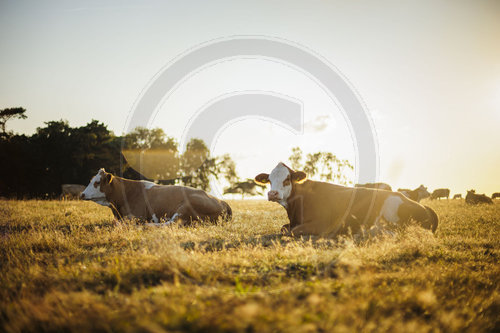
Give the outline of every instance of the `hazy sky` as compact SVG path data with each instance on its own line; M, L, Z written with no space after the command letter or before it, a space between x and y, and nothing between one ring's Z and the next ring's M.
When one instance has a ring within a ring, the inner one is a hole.
M9 130L30 134L45 121L67 119L72 126L83 125L93 119L101 120L119 135L126 129L127 118L135 103L152 78L168 63L187 50L212 39L236 35L261 35L287 39L305 46L328 60L349 80L364 102L377 130L380 165L379 179L397 187L415 187L423 183L430 188L449 187L452 192L463 192L470 188L489 194L500 189L500 1L253 1L245 4L234 1L1 1L0 6L0 108L22 106L28 110L28 119L8 123ZM293 97L302 103L305 123L303 133L294 133L274 123L259 119L244 119L227 127L219 137L213 153L231 153L236 161L240 177L252 177L260 171L269 171L279 160L286 160L292 146L301 146L305 152L329 150L344 158L355 159L355 143L343 114L314 80L293 68L267 59L234 59L198 71L180 84L164 101L150 125L164 128L167 133L180 139L188 121L214 98L236 91L255 90L271 91Z

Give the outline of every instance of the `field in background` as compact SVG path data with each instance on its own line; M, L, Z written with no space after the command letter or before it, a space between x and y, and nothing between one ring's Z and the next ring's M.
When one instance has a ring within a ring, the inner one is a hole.
M462 201L427 202L440 215L440 224L436 235L415 227L410 227L393 237L357 244L347 239L340 242L318 238L297 239L277 234L281 226L286 223L286 212L277 204L253 201L230 201L234 214L233 221L225 224L188 227L145 227L129 224L115 226L110 209L86 202L30 201L0 201L0 331L15 332L68 331L220 331L262 332L269 331L302 332L387 331L402 332L423 331L498 331L500 327L500 205L469 207Z

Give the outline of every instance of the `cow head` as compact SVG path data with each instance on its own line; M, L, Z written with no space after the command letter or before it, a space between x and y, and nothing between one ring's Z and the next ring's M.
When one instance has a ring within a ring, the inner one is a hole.
M421 200L430 197L431 194L428 192L427 187L421 185L417 188L418 192L418 200Z
M106 197L106 193L109 193L111 189L111 184L113 179L113 175L111 173L107 173L102 167L95 176L91 180L89 184L81 194L81 199L86 200L90 200L95 202L104 206L109 206L109 202Z
M307 177L305 173L301 171L294 171L283 163L280 162L271 172L270 174L262 173L255 177L255 182L258 184L264 184L271 183L271 189L268 193L268 200L271 201L278 202L286 208L286 202L292 191L293 183L301 183L305 181Z

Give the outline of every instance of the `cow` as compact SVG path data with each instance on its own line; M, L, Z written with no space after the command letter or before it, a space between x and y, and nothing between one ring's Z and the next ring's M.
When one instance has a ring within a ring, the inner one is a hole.
M371 183L359 184L355 184L355 187L374 188L385 190L392 191L392 190L391 186L385 183L379 182L377 183Z
M437 189L433 191L430 197L431 201L432 200L443 198L449 199L450 191L451 190L444 188L440 188L442 189Z
M423 199L428 198L431 194L427 191L427 187L420 185L419 187L414 190L406 189L398 189L398 192L402 193L404 195L414 201L419 202Z
M462 199L462 194L455 194L453 197L453 199Z
M119 177L100 169L90 182L81 195L82 200L89 200L110 208L118 221L127 218L136 218L153 222L149 225L167 225L178 222L182 224L189 224L193 221L205 221L216 222L220 218L228 222L232 217L232 210L227 203L208 194L202 190L184 186L166 185L158 185L152 182L141 180L131 180ZM166 223L160 223L166 219Z
M290 232L297 236L310 234L321 235L336 235L350 232L354 234L370 229L380 230L380 224L383 220L394 225L404 225L412 219L425 228L435 231L438 224L438 217L432 209L409 199L400 193L377 189L358 187L349 187L323 182L308 180L306 174L301 171L295 171L280 162L269 174L261 173L254 178L258 184L271 184L271 189L268 193L268 200L282 205L287 211L289 223L283 226L282 232Z
M84 191L85 187L84 185L74 184L62 184L61 187L61 199L69 199L69 198L73 199L77 199L79 198L81 193Z
M500 192L497 192L493 193L491 198L493 199L500 198Z
M475 190L468 190L467 193L465 200L466 203L471 205L478 204L482 203L493 204L493 203L492 199L488 197L484 194L477 194L476 195Z

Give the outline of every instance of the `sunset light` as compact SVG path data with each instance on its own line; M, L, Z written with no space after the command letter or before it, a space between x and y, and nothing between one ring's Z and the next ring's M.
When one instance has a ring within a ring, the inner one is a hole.
M0 332L499 332L500 290L500 0L380 1L237 1L84 0L2 1L0 8Z

